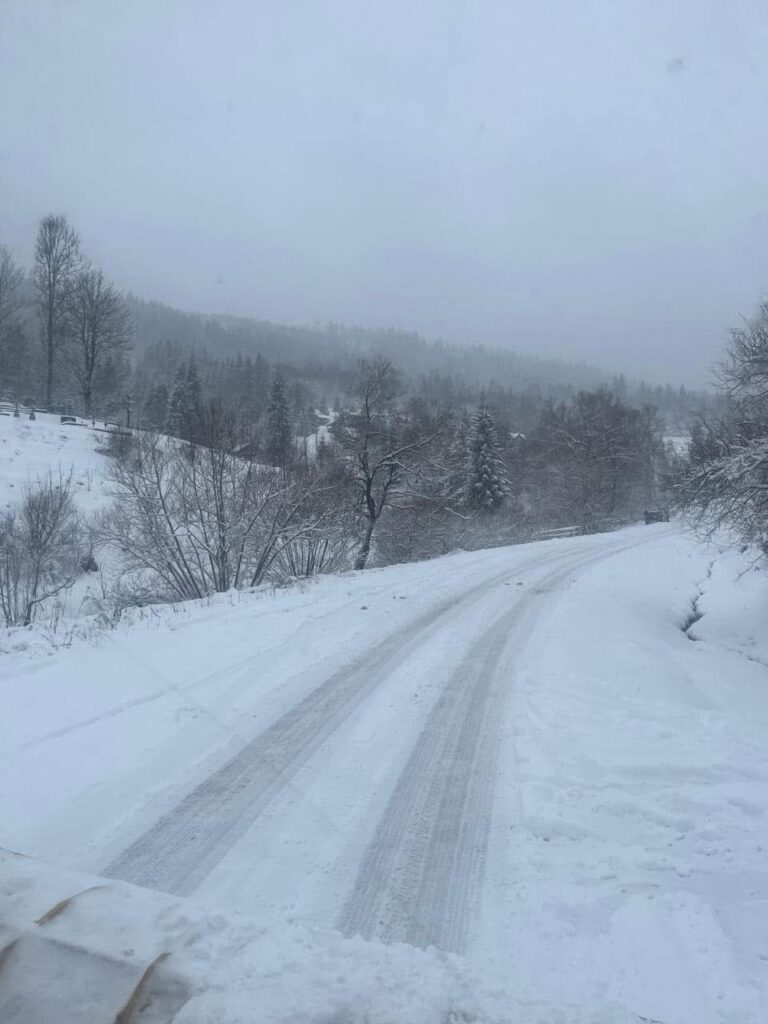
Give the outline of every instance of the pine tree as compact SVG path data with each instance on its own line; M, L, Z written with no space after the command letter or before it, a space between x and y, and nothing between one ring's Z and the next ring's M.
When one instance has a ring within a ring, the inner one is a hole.
M480 409L473 418L467 444L467 502L469 507L482 511L493 511L502 505L509 491L509 482L494 421L486 409Z
M259 353L256 357L254 365L253 405L252 408L255 416L262 416L267 405L269 384L269 366L265 358Z
M184 437L187 420L187 409L186 400L187 396L186 379L186 374L183 366L179 366L174 377L174 381L168 406L168 411L166 423L166 433L176 437Z
M182 364L177 368L167 407L166 432L172 435L194 442L200 441L202 406L202 389L199 374L194 360L192 357L186 367Z
M122 404L123 389L127 383L127 367L123 362L115 358L113 354L108 354L96 378L94 390L98 395L98 403L94 403L101 411L103 416L108 413L112 416Z
M285 382L279 371L275 371L272 378L269 405L267 411L266 448L266 456L271 464L285 470L289 462L292 451L292 433Z
M196 364L193 357L191 357L187 368L185 379L185 398L184 402L185 410L184 436L189 440L194 441L199 440L201 424L202 398L202 389Z
M191 415L195 415L200 410L202 402L202 390L199 375L194 357L191 357L187 368L185 381L187 394L186 403L188 411Z
M466 496L467 486L467 466L470 423L467 414L463 412L456 421L452 437L446 452L446 469L443 489L444 497L448 502L462 504Z
M151 389L144 403L142 415L143 425L149 430L162 430L168 420L169 402L169 395L168 388L164 383L160 383Z

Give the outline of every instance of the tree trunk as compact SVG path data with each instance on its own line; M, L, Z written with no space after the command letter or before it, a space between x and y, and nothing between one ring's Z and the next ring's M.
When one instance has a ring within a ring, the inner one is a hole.
M361 570L365 568L370 552L371 542L375 524L375 520L369 517L361 546L355 562L355 570Z
M52 405L54 374L54 351L53 326L52 319L49 315L47 334L47 363L46 386L46 407L49 413Z

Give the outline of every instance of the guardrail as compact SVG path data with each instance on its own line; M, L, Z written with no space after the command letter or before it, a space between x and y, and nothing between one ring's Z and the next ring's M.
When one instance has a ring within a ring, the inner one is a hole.
M555 528L537 531L533 535L533 540L541 540L579 536L584 532L580 526L567 526L565 527Z

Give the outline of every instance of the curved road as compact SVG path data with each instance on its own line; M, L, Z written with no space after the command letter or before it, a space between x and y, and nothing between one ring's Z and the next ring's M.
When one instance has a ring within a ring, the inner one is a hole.
M339 921L339 928L347 934L459 952L465 948L472 912L481 889L492 809L502 705L514 680L514 662L547 598L578 571L606 555L566 558L566 564L548 572L477 639L444 688L404 768L359 869L358 876Z
M424 645L439 642L437 635L492 592L500 594L488 625L464 648L459 666L448 672L408 758L394 782L392 792L350 885L337 927L346 933L460 952L465 947L482 882L496 776L500 711L514 680L514 660L547 600L579 570L639 542L610 536L552 544L455 597L445 600L377 644L330 677L206 778L130 845L102 872L107 876L181 895L193 892L321 749L334 743L336 733L352 714ZM502 588L502 584L522 580L526 586Z

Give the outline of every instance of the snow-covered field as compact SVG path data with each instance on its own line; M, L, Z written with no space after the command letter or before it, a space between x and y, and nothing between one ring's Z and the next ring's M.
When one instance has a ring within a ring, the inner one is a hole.
M86 521L110 503L110 486L105 475L111 459L105 453L110 437L102 421L94 428L90 421L80 420L75 424L61 424L59 416L39 412L32 422L24 412L19 418L4 414L10 406L0 402L0 515L22 500L23 488L49 476L67 478L71 476L72 494L79 509ZM64 592L45 605L33 629L0 630L0 658L9 656L26 658L35 653L44 654L69 641L72 631L86 632L93 628L94 602L98 603L103 595L101 572L82 575L70 591Z
M0 1020L28 1024L97 1024L115 1019L149 963L165 952L130 1020L194 1024L276 1022L587 1024L762 1024L768 1017L768 580L747 554L699 544L673 524L453 556L425 563L325 578L276 593L264 591L133 613L116 628L36 657L33 647L0 659L0 848L0 924ZM53 459L101 460L80 437L49 425ZM40 924L45 911L88 889ZM4 419L2 437L24 424Z
M107 445L108 436L100 423L95 431L87 421L80 421L76 424L61 424L58 416L42 413L32 422L24 412L19 418L8 415L0 415L0 509L19 498L24 485L48 474L61 472L66 478L71 470L77 499L84 512L93 511L102 506L106 500L104 475L105 457L96 450Z

